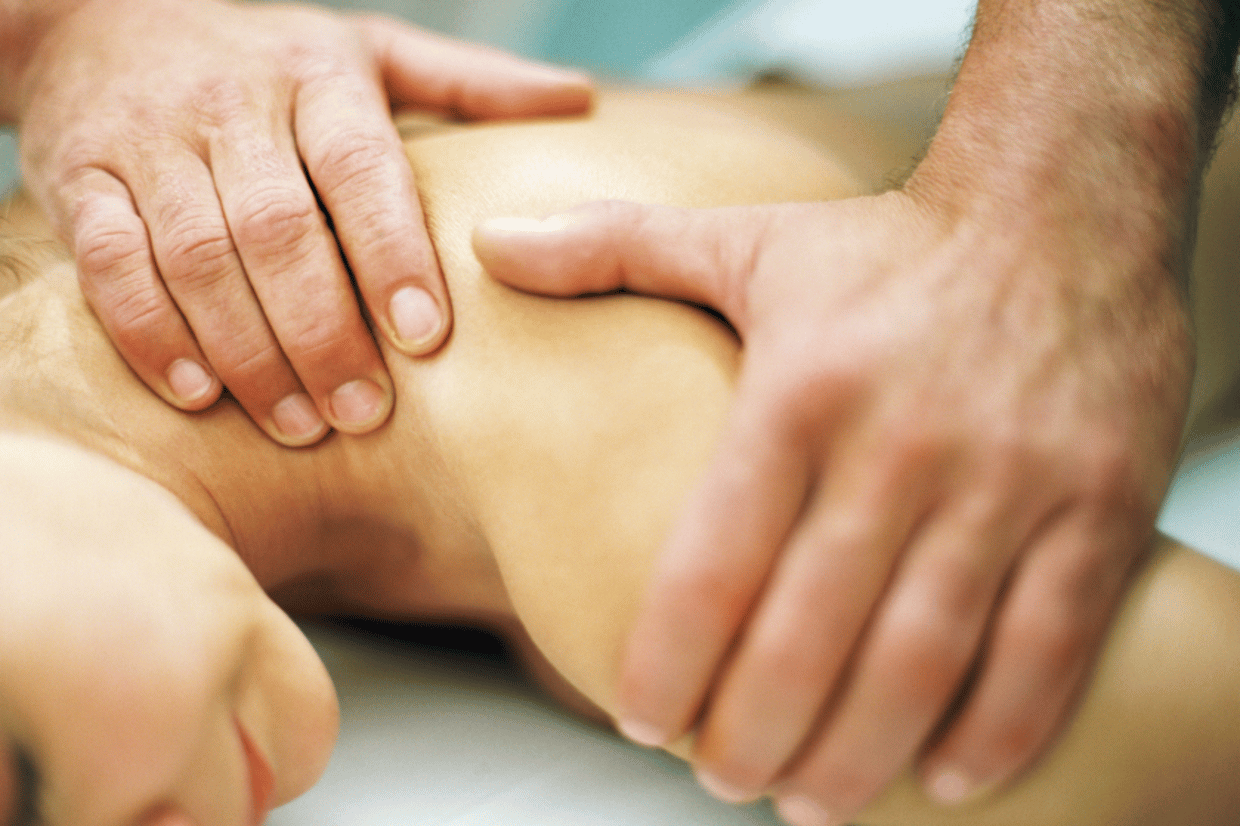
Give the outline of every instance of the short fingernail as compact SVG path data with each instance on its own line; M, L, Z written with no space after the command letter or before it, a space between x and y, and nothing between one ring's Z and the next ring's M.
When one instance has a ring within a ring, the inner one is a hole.
M952 768L946 768L933 773L928 779L926 785L927 791L931 798L941 804L950 806L959 805L972 796L976 788L976 784L962 771Z
M669 738L665 731L659 727L644 721L633 719L622 719L617 722L617 727L624 736L630 740L641 745L653 748L661 747L667 743Z
M757 796L754 792L726 781L706 769L699 768L694 771L698 782L714 797L728 803L738 804L751 800Z
M558 214L541 219L517 217L506 217L494 218L484 221L479 227L482 231L496 233L513 233L520 234L557 232L566 228L573 222L573 216L569 214Z
M834 826L834 822L829 811L817 802L807 797L800 795L792 795L778 799L776 808L781 818L793 826Z
M390 301L389 311L393 327L404 346L415 347L433 339L442 325L442 315L438 306L431 294L425 290L413 287L403 287L395 292Z
M214 382L210 374L197 362L185 358L174 361L167 371L167 380L171 390L183 404L191 404L206 396L213 388Z
M311 398L306 393L294 393L284 398L273 407L271 415L274 425L289 441L300 444L315 440L326 431L327 425L319 415Z
M387 407L387 394L379 385L368 379L357 379L341 386L332 393L330 400L332 414L340 424L352 428L364 428L369 425L376 423L385 415Z

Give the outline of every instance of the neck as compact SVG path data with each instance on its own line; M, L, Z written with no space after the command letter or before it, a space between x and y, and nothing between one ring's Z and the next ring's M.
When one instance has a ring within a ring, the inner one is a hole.
M0 321L11 321L25 332L19 346L0 348L0 426L51 433L99 452L151 478L179 497L206 526L236 550L264 588L289 608L487 622L511 613L494 561L436 444L414 405L415 392L405 393L393 419L377 433L360 438L335 435L311 448L293 450L272 443L229 398L202 413L190 416L167 406L142 385L118 357L84 303L71 265L54 261L39 265L37 277L23 278L0 304Z
M155 463L168 468L174 460L182 469L179 482L169 484L212 528L234 547L266 590L292 610L499 623L512 613L493 558L432 439L419 429L417 413L406 405L378 432L362 438L335 434L314 448L295 450L274 445L229 401L194 420L175 412L184 432L161 443L177 447ZM185 450L185 440L193 440L197 449Z

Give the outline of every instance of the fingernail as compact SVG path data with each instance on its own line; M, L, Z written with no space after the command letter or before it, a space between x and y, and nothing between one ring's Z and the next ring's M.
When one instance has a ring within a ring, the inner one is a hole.
M941 804L951 806L958 805L966 801L973 793L975 785L966 774L956 769L948 768L934 773L927 782L927 791L932 798Z
M197 362L185 358L174 361L167 371L167 380L170 388L182 403L189 404L197 401L209 393L214 385L211 375Z
M300 444L315 440L326 431L327 425L319 415L310 397L304 393L294 393L284 398L273 407L271 415L274 425L288 440Z
M442 316L437 303L430 293L423 289L412 287L403 287L395 292L390 300L389 312L393 327L404 345L415 347L432 339L439 330L442 323Z
M618 729L625 737L634 742L647 747L656 748L665 745L669 739L666 733L660 728L652 724L643 721L631 719L623 719L617 722Z
M699 783L714 797L728 803L737 804L754 799L758 795L751 791L723 780L716 775L705 769L699 768L695 770L695 775Z
M346 383L335 390L331 395L330 404L333 415L340 424L352 428L364 428L380 419L385 414L387 403L387 394L379 385L368 379L358 379Z
M794 795L781 798L776 802L776 808L781 818L793 826L832 826L833 821L829 811L816 802L807 797L799 795Z
M526 234L533 233L548 233L560 231L568 227L573 222L573 216L566 214L559 214L540 219L517 217L508 217L492 218L481 223L480 229L486 232Z

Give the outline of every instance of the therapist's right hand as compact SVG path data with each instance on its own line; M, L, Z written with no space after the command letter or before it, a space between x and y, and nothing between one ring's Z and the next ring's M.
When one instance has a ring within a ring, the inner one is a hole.
M449 40L380 17L341 15L303 7L193 0L86 0L36 31L23 32L26 53L13 89L0 89L0 115L19 122L25 182L76 254L86 297L129 366L159 395L180 409L199 410L211 405L226 387L269 436L289 446L314 443L331 429L366 433L385 422L394 402L392 384L364 318L363 305L379 332L410 356L432 352L450 329L451 307L389 107L412 107L476 119L575 113L589 108L590 86L584 78ZM51 14L30 3L31 19Z

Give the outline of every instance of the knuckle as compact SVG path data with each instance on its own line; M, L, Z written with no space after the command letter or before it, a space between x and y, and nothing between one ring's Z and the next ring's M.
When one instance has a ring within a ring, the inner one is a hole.
M937 594L928 594L911 605L904 606L893 624L890 661L896 673L907 675L906 692L910 697L931 697L936 701L944 692L952 690L961 678L973 655L973 619L966 611L939 600Z
M153 337L152 332L168 319L167 306L161 295L152 287L132 283L101 290L92 287L83 276L81 280L83 291L90 303L103 319L109 335L128 360L148 347Z
M995 428L985 438L980 447L988 471L987 478L991 487L1007 488L1015 479L1027 478L1030 474L1039 473L1046 463L1045 457L1033 448L1024 436L1009 428Z
M171 228L163 244L165 248L163 268L167 279L174 280L182 290L193 293L201 291L215 284L222 272L230 267L233 250L232 242L225 229L214 221L204 220L187 220Z
M321 219L317 205L308 191L303 192L286 186L270 185L251 194L239 204L239 221L235 231L238 243L246 248L271 251L285 254L297 247L317 229Z
M927 597L935 613L941 617L940 623L956 628L974 624L975 620L983 611L988 593L989 578L982 569L982 561L963 552L944 555L935 561L935 566L926 583Z
M333 312L318 314L308 307L296 314L295 320L276 330L280 343L295 363L316 372L346 368L359 363L364 357L362 350L368 339L359 340L350 335L350 327L344 319L337 317L341 314L338 308Z
M1061 675L1071 673L1083 662L1089 650L1091 634L1087 623L1079 611L1063 603L1060 607L1046 606L1037 619L1025 620L1016 632L1016 649L1026 652L1031 665L1044 675Z
M97 280L109 282L122 278L141 268L147 262L148 246L146 233L137 219L129 221L106 222L90 222L80 228L75 239L75 252L83 276L89 283Z
M270 387L272 393L277 392L276 383L272 381L273 374L283 369L283 356L277 344L266 337L254 337L237 335L230 338L228 343L212 354L212 364L234 394L251 395L256 388Z
M220 71L200 76L187 90L189 94L186 105L202 122L220 125L234 122L243 117L252 109L253 94L234 72Z
M355 198L363 197L372 190L371 179L382 173L389 165L393 147L387 136L359 126L341 129L326 142L318 158L310 159L311 167L325 184Z
M800 642L792 636L785 635L776 640L767 639L761 657L763 671L768 675L770 684L781 686L783 690L799 696L810 690L819 688L824 678L817 665L817 657L809 656Z
M785 339L778 344L766 364L770 371L763 381L772 425L791 442L819 447L828 423L843 409L859 405L868 395L868 379L855 366L831 360L807 359L806 353L809 346Z
M941 463L944 456L952 452L956 443L955 437L942 427L930 422L906 420L895 423L890 438L893 455L896 459L897 465L893 472L900 476L906 476L922 469Z
M752 588L742 582L742 578L731 574L720 566L712 565L692 571L684 570L673 575L669 584L679 604L683 606L693 606L691 621L691 626L715 631L732 627L750 608L753 598Z

